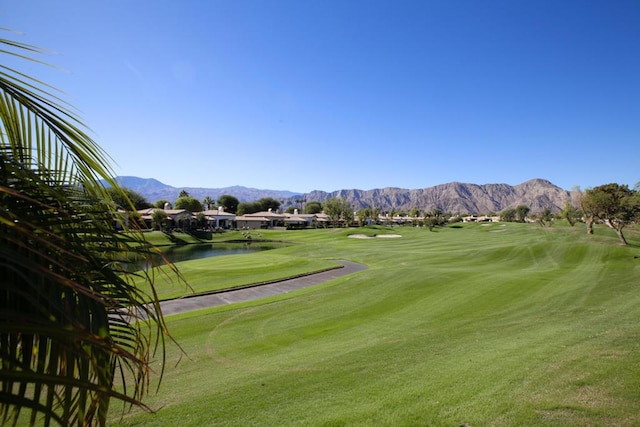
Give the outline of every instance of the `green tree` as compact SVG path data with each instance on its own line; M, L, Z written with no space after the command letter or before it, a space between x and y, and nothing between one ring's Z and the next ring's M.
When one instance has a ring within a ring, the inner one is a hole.
M138 406L148 389L150 351L159 343L163 352L165 327L154 291L148 294L133 285L133 277L121 265L123 251L152 259L141 233L118 234L113 226L114 219L127 228L127 221L113 211L113 202L100 180L118 190L105 153L87 134L82 123L47 85L4 66L0 78L0 238L0 419L3 426L25 421L32 425L105 424L110 398L116 398ZM26 59L25 55L41 53L40 48L0 38L3 53ZM114 384L116 371L127 387L115 389ZM153 290L152 276L138 272L137 276L145 277Z
M628 224L638 219L640 212L640 197L637 191L629 189L627 185L620 185L615 183L611 183L586 190L584 194L583 201L584 209L588 210L589 215L600 220L610 228L615 231L620 240L623 245L628 245L622 230Z
M186 197L190 197L190 195L187 191L183 189L184 190L181 190L178 196L178 198Z
M340 218L342 211L342 199L336 198L331 198L324 201L324 211L327 216L334 227L337 227L340 223Z
M281 203L273 198L267 197L266 198L262 198L257 201L256 203L261 207L260 211L267 211L270 209L273 211L277 211L279 208Z
M353 207L347 202L345 198L329 198L324 203L324 212L326 213L334 227L338 227L342 223L348 226L353 220Z
M217 201L218 205L223 207L226 212L235 213L238 211L239 200L235 197L231 195L224 194L219 197Z
M565 219L569 224L569 225L573 227L577 221L579 217L579 213L577 209L569 202L565 202L563 209L559 212L559 217Z
M198 212L196 215L196 223L199 228L204 228L206 225L207 221L204 212Z
M530 209L528 206L524 205L520 205L515 208L517 221L520 222L525 222L528 213L529 213Z
M592 207L593 200L589 197L587 197L587 193L579 189L576 190L579 192L579 202L583 217L586 227L587 234L593 234L593 225L596 219L594 212L594 207Z
M437 219L433 216L429 214L425 216L424 222L425 226L430 230L428 231L433 231L437 224Z
M541 226L550 225L552 225L551 224L553 220L553 215L550 209L549 208L545 208L541 214L539 215L537 219Z
M353 224L354 222L354 211L352 205L348 202L347 202L345 198L344 202L342 216L345 226L349 226Z
M262 210L262 206L259 203L255 202L243 202L238 204L237 213L240 216L248 214L256 213Z
M364 226L368 224L371 220L372 211L369 207L365 207L358 210L356 213L357 220L360 226Z
M515 222L517 214L515 209L511 208L509 208L500 213L500 217L501 221L506 222Z
M139 193L131 189L124 187L119 188L107 187L106 190L118 208L126 210L131 210L132 206L136 210L146 209L151 206L145 197Z
M371 211L371 217L373 221L374 224L377 224L379 220L380 212L380 208L376 207L373 207Z
M429 231L433 231L436 226L440 226L444 224L443 212L439 209L436 208L432 210L425 213L424 225L428 227Z
M435 224L438 226L445 224L446 220L445 221L444 212L441 210L436 208L431 211L431 216L436 220Z
M168 223L168 216L166 212L162 209L154 209L151 216L153 228L161 231L165 230Z
M305 206L305 211L303 211L307 214L317 214L322 212L323 208L321 203L317 201L310 201L312 202L308 202Z
M190 196L184 196L177 199L174 204L174 209L183 209L187 210L191 212L201 212L203 209L202 203L194 197Z
M157 200L157 201L153 203L152 207L158 208L160 209L164 209L165 206L168 202L170 206L170 204L168 200L160 199L162 200Z

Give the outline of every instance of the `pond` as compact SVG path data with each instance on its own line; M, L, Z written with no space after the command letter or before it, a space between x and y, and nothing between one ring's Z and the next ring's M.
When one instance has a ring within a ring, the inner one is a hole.
M162 248L162 252L166 256L168 260L174 263L184 261L219 256L245 254L284 247L289 245L284 243L274 242L257 242L252 242L219 243L211 244L192 244ZM132 271L149 268L149 264L145 262L133 262L127 266L127 271Z

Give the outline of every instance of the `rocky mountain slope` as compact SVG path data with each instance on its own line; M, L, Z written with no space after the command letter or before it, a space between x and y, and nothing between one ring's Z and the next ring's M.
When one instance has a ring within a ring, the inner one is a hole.
M456 214L498 213L506 209L522 205L528 206L532 213L538 213L547 208L555 212L561 210L567 201L575 204L577 200L577 195L556 186L547 180L539 179L534 179L515 186L504 184L486 184L482 185L454 182L423 189L412 189L388 188L368 190L341 190L329 193L321 191L314 191L306 195L306 201L322 201L334 197L344 197L356 210L366 207L379 208L382 212L391 210L408 212L415 207L421 211L437 209Z
M577 205L577 195L561 188L544 179L534 179L515 186L504 184L475 184L454 182L421 189L386 188L367 190L350 189L331 192L318 191L302 194L286 191L264 190L239 186L220 188L171 187L156 180L133 177L117 177L120 184L141 194L150 202L161 200L175 201L181 190L185 190L192 196L201 200L208 196L215 200L223 194L232 195L242 201L254 201L267 196L284 202L282 206L297 205L296 200L303 199L307 202L316 201L322 202L333 197L344 197L356 210L367 207L376 208L383 212L396 211L409 212L413 207L423 211L437 209L455 214L479 214L498 213L506 209L522 205L528 206L532 213L539 213L547 208L555 212L561 210L567 201Z

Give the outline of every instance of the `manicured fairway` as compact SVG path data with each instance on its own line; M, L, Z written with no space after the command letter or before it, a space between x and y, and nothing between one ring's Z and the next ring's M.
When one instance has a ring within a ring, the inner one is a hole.
M331 268L336 267L337 263L329 260L305 258L281 253L272 250L267 253L255 253L232 256L224 256L200 259L175 264L188 281L189 287L178 281L174 274L157 274L156 287L160 299L169 299L191 294L237 287L291 277L310 272L320 271Z
M121 417L120 408L114 406L109 424L175 426L320 425L324 426L355 425L531 426L640 425L640 235L629 230L630 247L621 247L609 231L598 227L596 236L587 236L583 227L541 227L525 224L470 225L433 232L412 228L365 230L367 234L392 233L404 236L396 239L351 239L346 236L363 230L312 230L263 233L263 237L298 242L293 246L251 255L255 263L269 264L272 256L310 260L346 259L367 264L370 269L320 285L258 302L218 308L168 318L169 327L187 355L171 345L165 374L160 390L145 401L158 412L151 414L136 410ZM244 261L239 257L231 263L239 267ZM248 273L255 276L252 265L245 265Z

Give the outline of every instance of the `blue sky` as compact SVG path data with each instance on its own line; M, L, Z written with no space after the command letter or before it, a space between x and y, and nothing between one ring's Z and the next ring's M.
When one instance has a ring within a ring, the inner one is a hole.
M586 188L613 182L633 186L640 181L640 2L636 0L434 1L372 1L112 0L99 2L82 0L0 0L0 26L24 33L2 35L56 51L43 59L64 69L26 68L30 73L66 92L97 140L114 160L114 174L153 178L177 187L225 187L234 185L301 192L391 187L423 188L450 182L518 184L533 178L544 178L563 188Z

